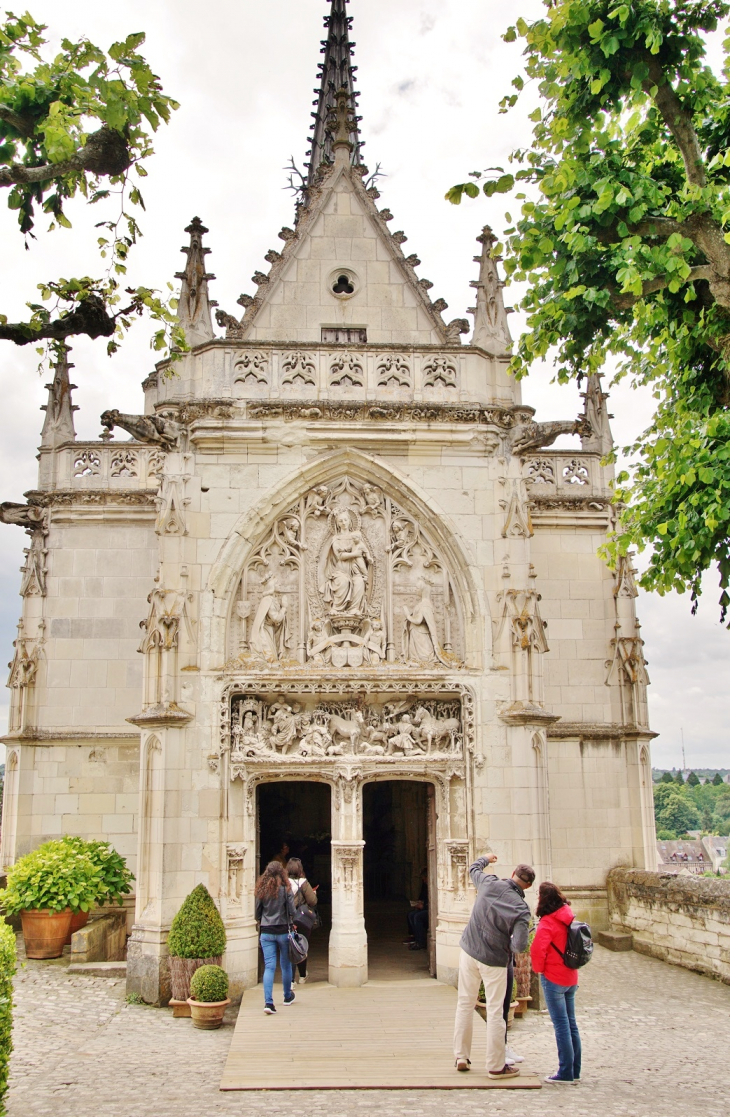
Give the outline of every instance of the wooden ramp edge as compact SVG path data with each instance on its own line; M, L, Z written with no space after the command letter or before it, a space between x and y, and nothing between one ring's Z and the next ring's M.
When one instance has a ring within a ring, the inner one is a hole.
M503 1081L490 1080L484 1069L486 1028L475 1014L471 1072L459 1074L453 1065L452 1042L456 994L453 988L434 981L386 983L354 989L339 989L322 982L296 987L296 1002L287 1008L282 1005L281 986L275 987L276 1015L265 1016L261 986L245 993L220 1086L220 1090L425 1089L541 1089L540 1077L521 1067L520 1076Z

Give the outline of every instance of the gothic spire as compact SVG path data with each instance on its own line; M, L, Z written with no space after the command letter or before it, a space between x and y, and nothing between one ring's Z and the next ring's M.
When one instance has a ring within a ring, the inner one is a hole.
M497 268L497 259L492 256L492 250L497 240L489 226L484 226L481 234L475 239L482 244L481 256L475 256L474 261L480 264L479 280L471 282L471 286L477 289L476 307L469 311L474 314L474 331L471 344L480 347L493 356L503 356L509 353L512 342L502 295L504 284L500 279Z
M71 393L77 386L69 382L69 370L75 366L68 361L69 347L63 344L60 358L54 366L54 377L52 383L45 385L48 391L48 402L40 408L46 413L42 429L40 449L55 449L67 442L75 440L76 436L73 418L73 412L79 408L72 404Z
M316 94L313 130L308 154L306 187L312 187L322 163L331 164L333 160L334 127L337 94L342 90L346 91L348 116L350 124L349 141L352 145L351 163L356 166L361 164L360 151L363 142L359 139L357 108L357 94L354 87L354 73L357 69L351 62L354 45L349 42L349 29L353 18L345 13L348 0L331 0L330 15L323 17L328 36L322 43L323 62L319 63L320 75L320 87L314 90Z
M590 428L590 434L581 437L582 448L587 451L597 451L603 456L609 455L613 448L613 437L610 425L610 420L613 416L608 413L607 408L608 393L604 392L602 388L600 374L590 374L587 379L587 390L581 394L584 400L584 416Z
M194 217L185 231L190 234L190 245L180 249L186 256L185 270L175 276L182 281L178 309L178 315L189 345L194 346L214 338L214 334L211 318L211 306L218 305L209 299L208 284L215 276L205 271L205 256L210 252L209 248L203 247L202 236L209 231L198 217Z

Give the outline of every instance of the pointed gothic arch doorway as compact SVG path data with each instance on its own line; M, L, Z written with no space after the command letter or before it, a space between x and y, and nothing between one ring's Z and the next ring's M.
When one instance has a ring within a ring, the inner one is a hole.
M438 892L437 871L435 789L429 781L395 778L374 780L364 785L362 810L364 847L363 854L364 914L368 945L368 975L370 980L392 980L436 974L435 934ZM421 910L428 911L428 922L421 916L416 927L408 920L409 914ZM416 934L413 947L407 941L415 930ZM425 900L425 909L414 906Z

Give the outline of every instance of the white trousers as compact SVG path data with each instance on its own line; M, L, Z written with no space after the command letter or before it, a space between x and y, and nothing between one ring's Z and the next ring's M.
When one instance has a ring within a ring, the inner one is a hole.
M454 1055L456 1059L470 1057L471 1051L475 1006L478 997L480 980L484 984L487 1020L486 1068L488 1072L500 1071L505 1064L505 1046L506 1032L503 1010L507 979L507 968L488 966L474 959L462 949L460 953L458 984L458 996L454 1034Z

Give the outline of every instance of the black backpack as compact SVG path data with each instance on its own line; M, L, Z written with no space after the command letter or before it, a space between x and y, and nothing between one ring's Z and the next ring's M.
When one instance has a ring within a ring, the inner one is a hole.
M561 957L567 968L574 969L579 969L590 961L593 953L594 946L589 926L584 922L577 920L573 920L568 928L565 952L561 952L554 943L551 944Z

